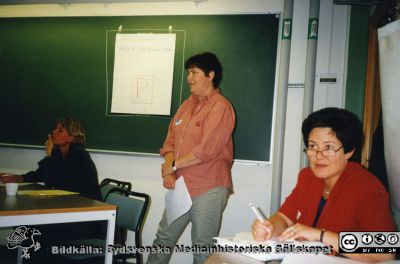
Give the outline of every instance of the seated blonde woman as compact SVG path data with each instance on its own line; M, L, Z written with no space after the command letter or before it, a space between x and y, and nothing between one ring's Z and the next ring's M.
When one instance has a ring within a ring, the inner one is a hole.
M79 121L69 118L64 118L57 120L55 127L48 136L45 146L46 157L38 162L38 169L27 173L23 175L6 175L6 173L0 173L0 181L5 182L44 182L45 186L53 188L77 192L86 197L101 201L101 195L98 182L98 177L96 167L89 154L85 149L86 139L85 131L83 126Z
M46 187L76 192L85 197L101 201L101 196L96 167L89 154L84 147L86 143L86 134L83 126L79 121L69 118L64 118L57 120L55 127L49 135L45 145L46 156L38 162L38 168L23 175L6 175L6 173L0 173L0 180L3 182L43 182ZM99 222L82 222L77 223L55 224L34 226L41 232L42 249L32 256L31 263L57 263L52 260L51 246L61 244L65 241L90 238L103 238L105 235L105 223Z

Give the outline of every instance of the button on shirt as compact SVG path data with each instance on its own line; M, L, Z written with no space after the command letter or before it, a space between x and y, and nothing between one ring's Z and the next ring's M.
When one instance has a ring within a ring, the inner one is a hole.
M232 134L235 124L235 114L231 103L215 89L210 96L202 98L200 101L197 96L191 95L180 107L170 124L167 136L163 146L159 152L163 156L169 152L174 152L175 160L188 153L192 152L194 156L202 161L200 164L180 169L176 173L177 177L183 176L189 192L192 197L197 196L219 186L224 186L232 190L231 170L233 159L233 143Z

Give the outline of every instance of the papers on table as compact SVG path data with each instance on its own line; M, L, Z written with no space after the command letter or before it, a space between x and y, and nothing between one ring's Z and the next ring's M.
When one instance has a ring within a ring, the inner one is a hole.
M52 189L54 190L22 190L17 192L18 195L24 195L41 196L47 196L66 195L70 195L79 194L79 193L62 190Z
M175 181L175 188L168 190L165 196L165 201L167 221L169 225L177 219L189 211L192 205L192 201L183 178L185 177L181 176Z
M300 263L315 264L322 264L320 263L327 264L362 264L367 262L363 262L350 259L341 257L332 256L328 256L320 254L316 255L304 254L289 254L284 257L284 258L281 264L296 264ZM388 264L391 262L386 263L386 262L383 263Z
M232 237L225 238L215 237L217 245L224 247L225 251L231 250L236 253L240 253L246 256L254 258L263 261L284 259L283 258L288 255L316 255L329 253L330 248L322 243L315 241L293 241L279 242L274 239L260 242L253 239L250 232L241 232Z

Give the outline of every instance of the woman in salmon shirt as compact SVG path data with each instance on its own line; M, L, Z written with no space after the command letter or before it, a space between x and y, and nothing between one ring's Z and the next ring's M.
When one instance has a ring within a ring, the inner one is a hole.
M162 172L163 186L167 189L175 189L175 181L182 176L192 199L192 208L180 218L168 225L165 212L159 226L153 246L158 247L162 246L173 248L189 222L192 222L192 243L195 247L204 248L204 252L194 252L194 263L204 263L209 254L205 250L214 245L213 237L218 236L223 211L232 188L231 171L233 160L233 144L232 135L235 124L235 114L231 103L219 92L219 84L222 78L222 67L216 55L210 52L205 52L191 57L184 63L187 71L187 80L191 94L188 99L184 101L171 121L166 139L160 151L165 160L162 166ZM168 263L172 254L150 254L147 263Z
M365 231L394 231L395 227L389 204L389 197L387 191L377 178L362 167L358 161L362 145L362 124L356 115L346 110L337 108L325 108L310 114L303 122L302 126L303 140L306 146L305 150L309 163L309 167L302 169L299 174L297 184L278 211L267 220L263 222L255 220L252 226L253 237L257 240L262 241L277 236L279 240L283 241L291 239L323 242L337 252L339 243L339 232L344 231L360 232ZM371 262L389 260L394 258L394 254L364 254L346 253L345 256L354 259Z

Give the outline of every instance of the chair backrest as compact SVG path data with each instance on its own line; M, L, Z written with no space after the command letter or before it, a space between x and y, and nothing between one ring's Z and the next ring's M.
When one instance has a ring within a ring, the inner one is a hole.
M144 220L150 204L150 197L148 194L130 191L125 190L117 187L110 190L105 202L116 205L117 209L116 226L122 227L135 232L135 242L137 247L142 245L141 242L141 233L144 222Z
M130 182L122 181L117 180L109 178L105 178L100 184L100 189L103 200L104 202L111 189L118 187L125 190L131 191L132 187L132 185Z

